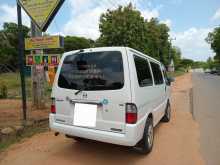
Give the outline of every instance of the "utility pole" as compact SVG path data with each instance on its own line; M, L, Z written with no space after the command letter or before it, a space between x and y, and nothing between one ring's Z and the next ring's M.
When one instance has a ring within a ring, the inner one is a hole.
M22 18L21 11L21 7L17 2L17 13L18 27L18 31L19 45L19 49L18 47L19 52L19 56L20 72L21 84L22 100L23 119L25 122L27 118L26 115L26 111L27 107L26 100L25 81L25 77L24 60L24 39L22 25Z
M170 43L168 54L168 61L169 63L167 69L168 67L168 71L172 71L172 73L175 69L174 66L173 59L171 59L171 55L172 41L177 39L175 38L171 38L169 39Z
M44 96L44 83L45 81L44 68L42 65L38 64L34 64L32 67L32 105L38 109L41 109L45 107ZM31 21L31 37L41 37L42 35L41 29L40 31L37 26ZM31 52L33 56L36 56L36 54L43 56L43 50L34 50Z
M170 41L169 52L169 66L171 62L171 55L172 41L177 39L175 38L170 38L169 41Z

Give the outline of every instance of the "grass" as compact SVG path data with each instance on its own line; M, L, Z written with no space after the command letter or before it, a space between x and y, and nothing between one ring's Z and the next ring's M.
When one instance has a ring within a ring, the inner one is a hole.
M0 143L0 152L4 151L6 149L13 144L20 142L21 140L25 138L29 138L36 134L48 131L49 130L47 125L45 125L43 126L33 127L29 127L25 128L23 132L21 132L23 133L17 136L12 136L10 137L6 140Z
M21 87L20 74L18 73L2 73L4 74L0 74L0 83L5 85L7 86L8 94L8 98L21 98ZM26 90L28 97L31 93L31 79L30 77L26 77L25 80L26 86Z
M168 72L168 76L171 77L177 77L182 75L186 73L187 72L180 70L178 70L174 72Z
M18 73L2 73L4 74L0 74L0 84L2 83L6 85L7 86L8 94L8 98L16 99L20 99L21 97L21 87L20 74ZM28 100L31 100L32 93L31 84L31 77L27 77L26 75L25 80L26 88L26 92ZM49 97L48 98L50 97L51 87L49 85L45 85L45 95ZM46 82L45 84L47 84Z

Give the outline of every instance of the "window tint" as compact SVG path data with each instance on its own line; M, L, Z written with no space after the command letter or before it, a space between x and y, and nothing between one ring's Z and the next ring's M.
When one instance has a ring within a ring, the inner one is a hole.
M155 63L151 62L150 62L153 74L154 80L154 81L156 85L163 84L163 78L162 73L160 67L161 66Z
M134 60L136 68L137 75L139 84L141 87L153 85L153 83L151 73L149 67L149 65L146 59L136 56L134 56Z
M86 90L112 90L121 89L124 85L124 76L122 56L120 52L116 51L108 51L104 52L100 52L82 53L70 55L65 58L61 69L58 81L58 86L62 88L72 89L79 90L81 89Z

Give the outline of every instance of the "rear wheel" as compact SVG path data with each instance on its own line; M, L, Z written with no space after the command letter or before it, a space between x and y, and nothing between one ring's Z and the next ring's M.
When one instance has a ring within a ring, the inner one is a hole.
M169 122L171 117L171 107L169 102L168 101L166 108L165 113L162 119L160 120L163 122Z
M137 144L138 145L133 148L143 154L147 154L151 152L153 145L154 137L153 122L152 118L148 118L146 122L146 123L143 136L142 140Z

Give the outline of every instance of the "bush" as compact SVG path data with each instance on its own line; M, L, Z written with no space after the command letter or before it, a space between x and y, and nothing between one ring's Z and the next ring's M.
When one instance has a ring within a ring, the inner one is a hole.
M7 91L8 93L7 86L5 85L6 84L0 83L0 99L4 99L7 98L7 93L8 95Z

